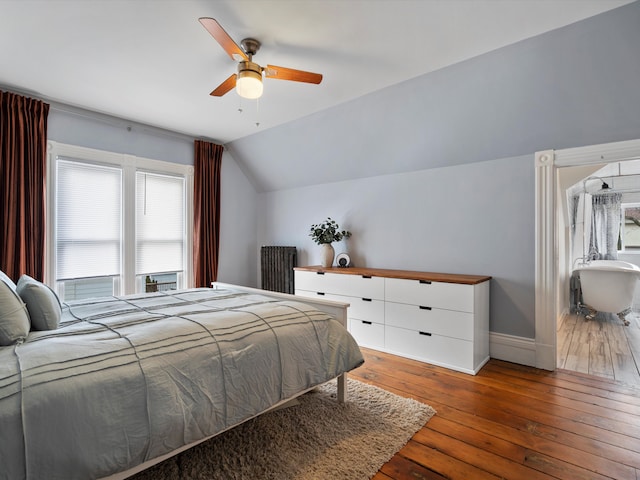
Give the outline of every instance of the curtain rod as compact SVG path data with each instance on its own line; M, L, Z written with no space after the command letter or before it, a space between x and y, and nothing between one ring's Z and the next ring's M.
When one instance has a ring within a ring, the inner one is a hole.
M640 172L636 173L634 173L626 174L602 176L601 178L606 179L615 180L616 178L625 177L640 176ZM593 177L593 179L597 179L599 177Z

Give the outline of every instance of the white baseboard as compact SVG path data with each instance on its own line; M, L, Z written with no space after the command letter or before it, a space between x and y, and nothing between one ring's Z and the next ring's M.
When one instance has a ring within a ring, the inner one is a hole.
M501 360L528 366L536 367L536 344L535 339L515 336L492 332L490 332L490 357Z

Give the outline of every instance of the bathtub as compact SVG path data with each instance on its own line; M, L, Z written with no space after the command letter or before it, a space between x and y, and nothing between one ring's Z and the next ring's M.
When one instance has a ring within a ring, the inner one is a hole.
M587 309L586 319L593 319L598 312L609 312L617 314L626 326L630 324L625 317L631 310L636 284L640 279L640 267L627 262L614 260L594 260L583 265L578 266L575 270L579 275L582 292L582 302L580 306Z

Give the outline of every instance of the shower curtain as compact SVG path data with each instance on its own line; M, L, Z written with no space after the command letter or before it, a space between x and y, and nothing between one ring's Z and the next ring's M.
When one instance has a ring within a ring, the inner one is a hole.
M578 195L570 196L567 201L569 209L570 222L570 256L572 269L580 261L584 261L588 255L590 242L592 223L592 196L589 194L581 193Z
M589 194L584 192L568 199L569 214L571 219L571 233L570 244L572 273L570 279L570 311L574 313L579 312L582 296L579 275L574 269L578 261L603 259L610 260L617 260L618 243L622 218L622 210L621 206L622 194L616 193Z
M622 216L621 201L623 196L619 193L593 194L592 201L592 220L588 260L617 260L617 254Z

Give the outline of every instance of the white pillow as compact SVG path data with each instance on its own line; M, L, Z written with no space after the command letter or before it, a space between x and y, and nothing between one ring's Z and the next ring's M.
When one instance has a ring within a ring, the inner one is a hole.
M24 340L28 335L30 328L30 321L28 312L25 305L20 297L15 290L15 286L11 280L8 282L0 275L0 346L7 346Z
M60 303L56 294L46 285L38 281L27 275L22 275L18 281L17 288L17 292L26 304L33 329L38 330L53 330L58 328L62 312Z

